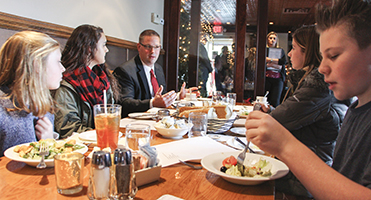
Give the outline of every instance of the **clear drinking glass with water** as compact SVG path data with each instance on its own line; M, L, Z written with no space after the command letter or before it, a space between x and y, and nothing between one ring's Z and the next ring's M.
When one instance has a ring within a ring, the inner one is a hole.
M236 96L237 98L236 93L227 93L227 103L231 105L232 109L235 107L236 103Z
M193 124L193 126L190 130L188 136L191 137L202 136L206 136L207 130L207 115L206 113L198 112L193 112L189 114L189 123Z
M140 147L150 143L150 138L151 134L150 130L150 126L145 124L128 124L126 127L126 143L128 148L129 148L135 153L139 151Z

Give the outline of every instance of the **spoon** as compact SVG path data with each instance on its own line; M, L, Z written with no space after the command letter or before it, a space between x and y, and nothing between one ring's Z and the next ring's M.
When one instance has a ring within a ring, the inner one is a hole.
M264 97L268 97L266 96L270 93L269 92L268 90L264 96Z

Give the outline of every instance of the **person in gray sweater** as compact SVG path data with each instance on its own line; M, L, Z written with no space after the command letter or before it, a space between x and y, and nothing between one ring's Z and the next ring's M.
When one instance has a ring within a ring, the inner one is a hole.
M49 138L57 138L59 134L55 134L53 125L54 119L54 105L52 97L49 90L58 88L62 79L62 73L65 69L60 62L61 55L59 43L55 40L45 34L31 31L23 31L13 35L5 42L0 51L0 157L4 155L4 151L13 146L21 144Z

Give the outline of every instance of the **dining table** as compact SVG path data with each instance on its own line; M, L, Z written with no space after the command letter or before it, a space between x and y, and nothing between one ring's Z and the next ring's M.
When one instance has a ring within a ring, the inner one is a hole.
M153 200L160 199L165 200L169 200L178 198L183 199L216 199L244 199L271 200L275 199L275 186L274 181L267 181L261 184L252 186L239 185L228 182L218 175L214 174L203 168L198 170L192 168L181 163L179 163L162 168L159 180L139 187L134 199ZM83 190L77 194L71 195L62 195L57 192L54 168L50 167L43 169L38 169L22 162L14 161L4 156L0 158L0 199L20 199L24 200L33 199L62 199L88 199L87 194L87 189L89 181L90 161L88 155L92 152L95 145L94 143L88 143L89 150L85 154L85 160L83 184ZM151 130L151 146L171 142L176 140L162 137L156 130ZM228 131L223 134L229 134L233 136L234 133ZM120 128L121 133L125 133L125 128ZM224 142L225 145L229 145Z

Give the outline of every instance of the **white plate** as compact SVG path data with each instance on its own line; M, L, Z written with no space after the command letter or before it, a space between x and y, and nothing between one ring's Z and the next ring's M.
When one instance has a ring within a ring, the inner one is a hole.
M244 148L244 146L237 141L236 141L234 137L229 139L225 142L229 145L240 150L243 150ZM264 154L265 152L263 151L258 147L251 142L250 143L249 147L257 153L260 154ZM241 140L242 141L246 144L247 142L246 137L239 137Z
M244 136L246 132L246 128L244 127L233 127L235 128L231 128L230 131L234 133L239 135L243 135Z
M127 115L131 118L140 119L151 119L155 117L157 117L157 113L141 112L137 112L135 113L131 113Z
M197 98L197 100L202 101L212 101L212 98Z
M245 164L250 160L258 160L261 158L271 163L272 167L271 171L273 175L269 177L261 177L257 178L249 177L240 177L226 174L219 169L222 167L222 161L226 158L232 155L237 157L240 152L221 152L219 153L215 153L204 157L201 161L202 166L210 172L220 176L227 181L237 184L242 185L255 185L260 184L266 181L280 178L284 176L289 172L289 168L282 162L274 158L262 155L256 154L246 153Z
M40 160L25 159L25 158L20 157L18 153L14 152L14 148L19 145L17 145L7 149L4 153L4 155L8 158L12 160L26 163L28 165L36 167L40 161ZM88 151L88 147L85 145L81 143L76 143L79 145L85 146L84 147L84 148L73 151L76 152L83 154L87 152ZM46 162L47 167L54 167L54 159L45 159L45 164ZM22 145L27 145L31 143L25 143L23 144L19 144Z
M91 130L93 131L88 131L80 133L79 132L78 138L79 136L79 139L88 141L95 142L97 141L96 132L96 130ZM124 134L120 132L119 132L119 138Z

